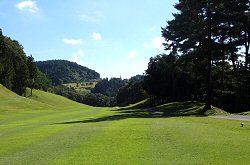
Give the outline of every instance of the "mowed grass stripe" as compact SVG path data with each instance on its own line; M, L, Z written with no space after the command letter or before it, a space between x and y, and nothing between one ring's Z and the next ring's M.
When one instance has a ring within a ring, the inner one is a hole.
M175 118L156 119L152 126L150 134L152 138L151 145L152 154L151 156L153 164L244 164L250 161L249 154L250 156L250 139L249 135L250 127L241 128L238 121L216 120L207 118L189 117L179 117Z
M66 119L70 120L74 120L80 117L88 117L92 115L96 115L97 113L101 113L102 111L93 108L93 109L90 110L86 109L74 111L70 111L58 112L60 111L54 112L45 112L44 114L40 114L36 116L30 115L32 116L28 115L24 118L26 119L20 119L20 117L17 121L15 118L9 123L7 123L1 124L0 128L1 136L5 136L10 134L13 133L17 133L21 131L25 131L28 129L36 128L43 125L56 123L57 122L61 122L66 120Z
M40 139L36 139L33 143L24 146L17 151L0 158L0 164L16 165L21 164L19 165L28 164L37 164L35 165L44 164L48 164L62 155L69 150L69 151L83 141L87 140L93 136L96 130L93 129L87 125L86 126L72 125L63 125L51 125L49 129L55 131L51 134L45 138ZM40 132L47 135L48 128L44 127Z
M128 119L109 121L105 121L86 123L80 125L90 124L92 128L101 130L97 134L87 141L82 141L82 143L76 146L75 149L68 152L61 156L60 159L57 159L53 162L51 164L65 165L70 164L110 164L108 165L116 164L144 164L149 158L147 158L147 151L148 145L147 138L147 134L149 127L144 127L147 125L147 121L143 119Z
M19 132L11 136L5 137L6 138L1 138L0 147L1 145L0 152L0 164L4 164L3 158L7 156L8 155L12 155L19 151L23 150L24 148L25 147L30 145L35 144L43 139L45 139L68 127L70 126L53 127L49 125L45 125L34 129L32 129L26 132L26 131Z
M16 116L14 115L6 120L1 121L1 124L6 124L4 123L13 124L26 124L34 122L39 122L37 121L43 122L52 119L63 116L72 115L82 114L82 115L95 112L98 108L93 108L89 109L83 108L79 110L78 109L76 110L72 109L74 110L68 109L70 110L56 111L51 111L53 110L47 111L42 111L38 112L34 111L27 113L24 114L20 116ZM54 120L50 120L52 121Z
M92 107L87 107L83 105L78 105L80 106L74 106L64 107L64 109L59 109L59 110L55 108L49 108L41 110L37 110L21 111L0 111L0 124L3 123L11 122L12 121L17 122L15 121L20 121L24 119L30 119L30 118L49 115L62 113L63 114L65 112L77 111L97 109L98 108ZM31 107L30 107L31 109L33 108Z
M69 150L69 152L76 146L84 142L92 136L98 131L102 130L102 124L93 128L91 124L55 124L57 123L50 125L50 128L43 127L39 130L42 134L46 134L46 129L54 130L58 130L54 128L59 128L63 127L66 129L61 129L58 131L45 138L39 139L28 145L25 145L21 148L15 152L6 156L1 161L8 164L47 164L52 161L56 159L56 158ZM71 121L79 121L76 119L71 119ZM101 111L103 117L103 112L106 111ZM95 114L98 116L99 114ZM15 160L19 160L18 162Z
M88 118L99 113L102 115L103 111L99 111L94 109L83 111L85 110L79 111L72 111L65 113L58 112L58 116L57 114L53 114L52 116L47 116L47 118L43 118L43 120L38 120L34 117L33 121L20 126L16 125L15 126L17 127L8 130L4 132L5 131L1 131L0 136L1 140L0 142L1 146L11 146L4 150L0 150L0 156L4 153L13 152L16 148L20 148L20 146L22 146L29 145L35 141L36 141L36 138L41 139L46 138L49 133L47 134L46 131L41 131L48 129L48 132L50 132L53 127L50 126L52 125L56 125L57 122L65 121L65 119L70 120L79 120L79 117L84 118ZM16 144L12 142L17 142L17 141L21 141L15 145L12 144ZM41 136L37 135L41 134ZM33 140L33 136L35 137ZM67 127L70 126L69 124ZM64 128L65 126L61 127ZM57 131L57 128L56 130L53 131ZM28 137L30 138L25 138Z

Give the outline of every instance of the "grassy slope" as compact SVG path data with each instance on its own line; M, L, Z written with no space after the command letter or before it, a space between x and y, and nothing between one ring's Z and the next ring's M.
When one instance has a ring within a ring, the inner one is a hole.
M250 115L250 111L246 112L239 113L242 115Z
M40 102L33 101L29 99L16 95L15 93L10 91L0 84L0 110L19 111L28 110L32 109L29 107L34 107L34 109L41 109L48 108L48 106L47 105Z
M64 108L70 106L78 106L83 104L80 104L64 97L59 95L52 94L47 92L36 90L35 89L33 95L28 97L28 98L36 101L41 102L50 106L52 106L60 108Z
M34 97L31 98L37 101L21 98L1 87L0 90L0 106L4 105L10 98L16 98L9 106L0 110L0 164L56 164L60 165L65 164L246 164L250 162L250 123L246 122L245 127L240 127L240 121L223 120L200 117L172 117L157 115L136 109L129 109L125 110L112 108L96 108L78 104L58 96L38 91L35 91ZM160 107L159 111L167 111L175 107L171 104ZM183 104L181 109L193 109L188 105ZM33 105L23 110L21 105L24 104ZM9 107L14 107L17 110L9 110ZM16 102L23 102L20 104L13 104Z
M148 108L150 107L150 103L148 99L147 99L138 103L129 105L130 106L125 107L125 109L148 109L153 111L162 112L164 116L200 116L219 115L230 115L227 112L220 109L216 107L212 107L212 109L206 112L203 112L203 107L206 105L203 103L193 101L181 102L175 102L169 103L152 108Z
M204 103L188 101L186 102L175 102L162 105L155 108L158 111L164 112L164 115L171 116L198 116L217 115L227 115L230 113L227 113L227 112L215 107L212 107L212 109L208 111L204 112L203 109L205 105Z

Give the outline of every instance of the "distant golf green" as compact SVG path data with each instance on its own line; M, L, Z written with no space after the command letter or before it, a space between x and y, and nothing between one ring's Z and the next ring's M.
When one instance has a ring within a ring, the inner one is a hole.
M173 103L155 108L156 112L149 109L145 110L129 108L99 108L82 105L57 95L35 90L32 97L24 98L19 96L0 85L0 165L25 165L56 164L60 165L79 164L84 164L88 165L97 164L126 164L130 165L151 164L223 164L244 165L250 163L250 122L245 122L244 128L240 126L241 121L214 119L201 116L200 110L203 105L199 103L185 102L187 103Z

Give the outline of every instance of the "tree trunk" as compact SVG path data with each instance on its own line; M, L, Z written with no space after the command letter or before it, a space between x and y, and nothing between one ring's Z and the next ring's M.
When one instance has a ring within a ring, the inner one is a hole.
M245 51L246 49L245 56L245 70L248 70L249 58L249 44L250 40L249 33L246 29L244 37L245 41Z
M223 44L223 50L222 59L222 63L221 70L222 68L221 73L221 78L220 83L221 87L220 92L220 105L222 108L223 104L223 97L224 83L224 77L225 63L224 47L224 46L224 40L222 44Z
M175 65L174 67L175 63L174 65L175 58L174 55L172 55L171 60L172 70L171 74L172 80L172 101L176 101L176 95L175 94L176 92L175 87L176 89L175 84L176 86L175 81Z
M208 37L207 50L207 78L206 76L207 82L207 90L206 103L204 109L204 110L208 110L211 109L212 95L211 77L211 69L212 53L211 40L212 40L211 23L211 14L210 5L208 2L208 16L207 14L208 20L208 35L207 39Z
M235 73L236 71L236 67L234 54L234 50L231 48L233 47L232 43L233 45L232 40L232 36L230 31L229 33L230 37L229 35L230 49L230 54L233 68L233 72ZM230 23L228 23L229 27L230 30Z
M198 58L196 57L197 55L195 52L194 63L194 75L195 73L194 77L195 75L194 80L194 101L198 101Z

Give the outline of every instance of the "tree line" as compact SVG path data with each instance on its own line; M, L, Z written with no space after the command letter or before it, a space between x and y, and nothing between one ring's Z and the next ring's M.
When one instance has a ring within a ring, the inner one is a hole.
M212 105L218 106L230 112L238 112L250 110L250 60L249 54L250 34L250 18L249 14L250 8L249 0L180 0L174 6L178 12L173 14L174 18L168 21L166 26L162 30L162 35L166 41L164 45L167 53L150 58L147 69L141 81L123 80L117 78L101 80L89 94L84 96L71 89L64 86L58 86L54 88L55 93L63 95L79 102L100 106L127 105L142 100L150 95L153 105L158 105L167 102L192 100L206 103L204 110L210 109ZM27 57L24 52L22 47L18 42L7 37L3 36L1 31L0 36L0 83L19 94L24 94L25 87L36 88L48 88L49 80L45 81L46 76L33 66L34 60L32 56ZM44 80L38 83L38 77ZM35 74L33 74L33 70L36 70Z
M250 110L250 77L249 60L250 26L249 15L250 7L249 0L181 0L174 6L178 11L174 16L173 20L167 21L166 27L162 28L162 36L166 39L165 48L168 54L162 54L150 59L145 75L144 88L151 94L155 104L159 104L163 102L191 100L202 101L206 103L204 110L210 109L212 104L232 112L237 112Z
M47 90L51 87L51 82L36 66L34 59L31 55L27 57L24 51L22 46L19 42L8 37L3 35L1 28L0 30L0 84L4 85L5 86L9 89L20 95L26 95L26 89L28 86L31 90L30 96L31 94L32 96L32 89L34 88L38 89Z
M55 93L66 97L72 100L89 105L96 106L109 106L126 105L140 101L146 97L145 90L142 89L141 76L136 76L128 80L122 80L121 78L101 79L99 73L86 67L81 66L75 63L64 60L52 60L41 62L35 62L34 57L26 55L21 44L17 41L3 35L0 29L0 83L19 95L26 96L27 87L31 89L29 95L32 95L33 89L38 89ZM95 87L89 93L78 91L71 87L67 87L62 83L76 83L83 82L86 80L99 80ZM139 80L141 82L134 82ZM141 94L143 96L137 96Z
M87 93L75 90L74 87L68 87L64 85L55 86L54 89L54 93L61 95L75 101L85 104L93 106L105 107L120 106L125 106L131 104L136 103L145 99L149 97L148 96L146 92L143 88L143 76L137 75L128 80L129 79L114 78L110 78L112 79L105 78L99 81L91 91L90 93Z

